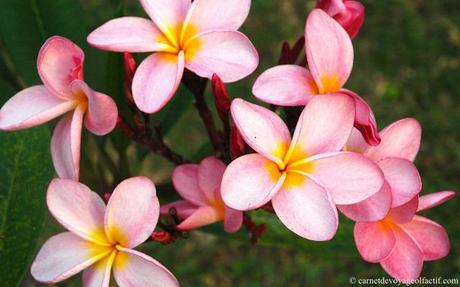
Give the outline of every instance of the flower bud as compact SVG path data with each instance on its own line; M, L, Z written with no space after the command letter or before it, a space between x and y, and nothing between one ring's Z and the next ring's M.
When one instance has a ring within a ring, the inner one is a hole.
M136 70L137 69L137 65L135 60L133 56L129 53L124 52L124 64L126 80L131 84Z
M238 129L235 125L231 125L230 138L230 156L232 160L241 156L244 155L245 151L245 143Z
M280 56L278 63L280 65L292 64L291 63L290 58L291 58L290 54L291 52L290 47L288 42L284 42L282 45Z
M357 35L362 26L364 22L365 14L365 9L363 5L359 2L351 0L318 0L316 7L321 9L325 11L339 23L347 32L352 39Z
M169 232L165 231L154 231L151 236L152 240L160 243L164 245L168 244L174 241L174 238Z
M219 116L222 120L222 121L227 122L228 120L229 113L230 109L230 97L227 89L225 85L222 80L221 80L217 74L214 74L212 78L212 89L214 97L215 103L216 108Z

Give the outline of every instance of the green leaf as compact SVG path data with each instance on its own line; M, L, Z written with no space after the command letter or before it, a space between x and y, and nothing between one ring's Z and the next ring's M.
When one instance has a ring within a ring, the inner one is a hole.
M0 107L15 93L15 89L9 84L1 79L0 80Z
M265 223L268 227L267 231L260 239L259 244L273 246L290 248L295 250L305 252L314 256L320 256L324 258L336 258L344 251L343 255L359 257L357 251L353 254L349 254L350 246L354 246L353 235L353 222L341 216L339 227L336 234L333 239L329 241L319 242L307 240L297 235L284 226L276 215L262 210L258 210L250 213L251 218L255 223L260 224Z
M84 22L83 11L78 1L72 0L2 0L0 12L0 33L5 50L5 54L9 57L14 66L12 72L17 73L25 82L28 85L39 83L39 79L36 67L36 57L41 46L48 37L55 35L67 37L79 45L83 45L86 33Z
M54 174L50 158L49 147L50 136L47 127L41 127L30 130L12 133L0 132L0 261L4 267L0 269L0 281L2 286L19 286L22 278L28 269L36 248L37 240L40 235L45 215L45 193L48 183Z
M297 252L303 252L313 257L318 257L332 259L342 256L359 259L359 252L350 253L350 247L354 247L353 230L354 223L344 217L340 218L340 223L336 234L332 240L321 242L311 241L303 238L290 231L278 218L275 214L260 209L250 212L249 214L253 222L257 224L267 224L267 231L262 235L257 243L259 245L293 250ZM247 242L249 245L250 239L249 233L244 226L238 232L231 235L225 232L222 223L205 226L201 231L213 234L226 239L241 242Z

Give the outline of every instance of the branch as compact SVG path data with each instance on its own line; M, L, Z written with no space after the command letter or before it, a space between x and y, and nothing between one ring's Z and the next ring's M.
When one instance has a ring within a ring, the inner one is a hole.
M173 151L170 147L166 145L162 139L158 140L155 140L150 137L148 131L147 133L143 132L137 133L120 115L117 124L117 128L124 133L127 137L141 145L149 149L153 152L167 159L173 163L177 165L182 164L188 162L184 157L177 153Z
M218 156L223 155L224 151L224 147L221 135L217 129L214 122L211 111L208 106L205 99L204 95L207 83L207 79L199 77L187 70L186 70L183 77L183 83L195 97L195 105L204 124L209 137L214 148Z

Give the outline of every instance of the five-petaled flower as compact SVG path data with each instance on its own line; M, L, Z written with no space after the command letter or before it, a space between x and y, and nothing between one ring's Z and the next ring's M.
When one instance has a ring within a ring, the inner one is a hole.
M312 99L301 114L292 141L288 128L277 114L265 108L237 99L232 102L231 110L235 123L247 144L257 152L237 158L227 168L222 181L222 198L227 205L238 210L248 210L260 207L272 200L273 207L280 220L292 231L305 238L313 240L329 240L335 235L338 225L338 218L336 204L351 204L359 202L371 196L379 191L384 182L382 173L378 166L361 154L350 152L340 152L347 140L353 127L354 107L353 101L345 95L326 95Z
M246 36L237 31L247 17L249 12L251 0L196 0L192 3L188 0L139 0L152 21L137 17L125 17L112 20L97 29L88 36L88 42L95 47L106 50L120 52L156 52L145 59L141 64L135 74L132 86L134 101L143 112L152 113L159 111L171 98L175 93L181 81L185 67L202 77L211 78L215 72L224 82L233 82L241 79L252 73L257 66L259 61L257 52L252 44Z
M444 228L437 223L424 217L415 215L416 211L421 211L438 205L454 197L456 193L449 191L445 191L426 195L420 197L416 196L406 204L392 209L384 219L376 222L356 222L354 230L355 242L359 252L365 261L376 263L379 262L386 272L395 278L400 280L409 282L416 279L420 276L424 261L431 261L441 259L449 254L450 244L448 236Z
M136 177L125 180L116 187L106 207L103 201L99 196L84 185L74 181L65 179L54 179L50 184L47 195L47 204L52 215L65 227L70 231L59 234L50 238L42 247L34 261L31 268L32 276L38 281L46 283L54 283L62 281L85 269L83 273L83 286L109 286L112 269L114 278L120 287L146 287L155 286L168 287L179 286L175 277L163 266L159 262L148 256L132 249L142 243L152 234L159 217L159 203L154 185L147 177Z
M83 80L84 52L71 41L62 37L56 36L47 40L39 52L37 63L39 75L44 84L24 89L7 101L0 111L0 130L17 130L24 129L39 125L66 113L68 113L55 127L51 143L52 158L58 177L79 180L79 171L81 136L83 121L88 130L97 135L105 135L114 129L118 115L117 107L111 97L92 90Z
M319 95L336 95L345 94L354 100L355 110L350 112L355 115L354 124L363 134L368 144L377 145L380 141L374 116L369 106L363 99L353 92L342 88L350 75L353 64L353 46L350 38L344 29L333 19L323 11L319 9L314 9L307 19L305 31L305 46L309 69L295 65L281 65L269 69L259 76L254 85L253 90L254 95L261 100L272 104L284 106L299 106L307 104L311 99Z
M358 204L339 206L340 211L353 220L358 221L376 221L384 218L391 208L395 208L407 203L419 193L422 188L422 184L420 176L413 162L420 148L421 136L421 127L417 120L411 118L407 118L398 121L388 126L380 132L381 142L378 146L369 146L364 140L361 134L354 128L343 150L361 153L365 156L374 161L381 169L385 178L385 184L379 192Z
M322 9L326 12L338 22L347 32L352 39L357 35L361 28L364 22L365 14L365 8L360 2L352 0L318 0L316 7Z
M177 191L185 200L181 200L162 206L160 211L166 215L171 207L176 208L179 219L186 219L180 223L177 228L183 230L188 230L198 228L219 221L224 221L224 227L227 232L235 232L239 230L243 221L243 212L231 208L225 205L221 197L221 181L226 168L225 164L215 157L206 157L199 165L195 164L185 164L177 167L173 172L172 179L174 186Z

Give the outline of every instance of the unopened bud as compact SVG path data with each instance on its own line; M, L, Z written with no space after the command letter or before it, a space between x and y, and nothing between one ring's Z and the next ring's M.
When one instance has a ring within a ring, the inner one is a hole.
M238 129L235 125L231 125L230 136L230 156L232 160L241 156L244 155L245 151L245 143Z
M291 50L288 42L284 42L282 45L280 57L278 62L279 64L280 65L291 64L291 56L290 58Z
M215 103L216 108L219 116L222 120L222 121L227 122L228 120L229 113L230 109L230 96L227 88L223 82L217 74L212 75L212 89L214 97Z
M135 60L133 56L129 53L124 52L124 64L126 80L130 83L132 83L133 78L137 68L137 65Z
M152 240L160 243L164 245L168 244L174 241L174 239L172 235L169 232L165 231L154 231L151 236Z
M344 28L352 39L357 35L361 28L364 22L365 14L365 8L360 2L352 0L318 0L316 7L321 9L328 13L332 17Z

